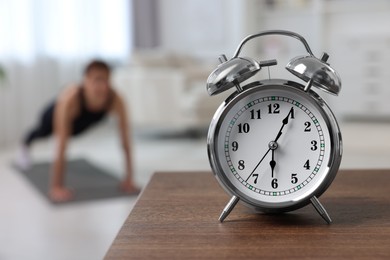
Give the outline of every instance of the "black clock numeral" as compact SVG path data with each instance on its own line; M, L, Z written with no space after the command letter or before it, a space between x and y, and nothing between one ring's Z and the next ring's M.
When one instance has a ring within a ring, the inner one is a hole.
M311 148L312 151L316 151L318 147L317 146L317 141L313 140L311 142L312 147Z
M310 164L309 160L307 160L304 165L303 167L307 170L310 170Z
M260 175L257 174L253 174L252 177L255 177L254 182L254 184L257 184L258 176Z
M253 108L250 112L251 116L251 119L261 119L261 113L260 109L256 110L256 112Z
M238 149L238 145L239 147L238 142L234 141L233 141L232 144L232 151L237 151Z
M278 182L276 181L279 181L275 178L273 179L272 180L271 185L273 189L277 189L278 187Z
M250 127L248 123L243 123L245 124L238 124L238 133L248 133L250 131Z
M292 184L296 184L298 181L297 174L296 173L292 173L291 176L291 182Z
M307 121L304 123L305 127L304 132L311 132L311 123L308 121Z
M239 160L238 165L238 169L240 170L244 170L245 168L245 164L244 160Z
M280 105L277 103L273 103L275 104L269 104L268 107L268 113L271 114L279 114L280 112Z

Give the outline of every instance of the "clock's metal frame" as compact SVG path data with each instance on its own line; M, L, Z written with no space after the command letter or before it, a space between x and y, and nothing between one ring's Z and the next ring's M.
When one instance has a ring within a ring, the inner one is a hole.
M211 167L216 178L223 188L233 197L228 205L237 203L238 199L247 206L261 212L270 213L280 213L294 210L303 207L311 202L317 210L324 218L327 222L331 221L325 210L318 201L317 198L327 189L334 179L337 174L341 162L342 154L342 139L341 132L336 119L329 107L323 99L312 90L304 91L305 87L297 82L284 80L272 79L270 80L257 81L244 86L242 92L235 92L223 102L216 112L211 122L207 139L208 154ZM308 101L314 105L322 115L326 123L326 127L329 132L331 144L330 159L327 163L327 173L321 184L311 193L299 200L282 203L269 203L256 200L244 194L231 183L220 165L219 158L223 156L218 154L217 149L217 142L222 122L231 107L243 98L253 93L267 89L273 89L276 88L293 92L306 97ZM235 206L230 205L230 210ZM322 209L325 213L321 214Z

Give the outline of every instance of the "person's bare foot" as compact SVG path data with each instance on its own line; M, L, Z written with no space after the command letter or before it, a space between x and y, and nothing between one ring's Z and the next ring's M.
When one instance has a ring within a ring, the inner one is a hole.
M141 189L134 185L133 183L126 180L124 181L122 181L120 185L120 189L125 192L129 194L139 195L138 194L140 193Z
M73 193L70 189L63 187L52 187L49 193L49 195L52 201L57 202L65 202L73 199Z

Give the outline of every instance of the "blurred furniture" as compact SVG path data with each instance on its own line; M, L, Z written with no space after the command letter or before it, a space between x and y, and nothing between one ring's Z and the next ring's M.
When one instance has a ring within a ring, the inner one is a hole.
M146 259L237 259L241 258L262 259L303 259L344 259L349 258L390 259L390 228L389 224L390 214L390 194L387 187L390 182L390 170L341 170L329 190L321 197L321 201L326 205L332 215L334 222L330 225L325 224L310 205L292 213L276 215L258 214L239 204L222 225L218 221L218 217L229 198L210 172L196 172L156 173L149 182L110 248L105 259L121 259L125 258Z
M206 90L206 80L211 71L215 68L216 64L212 64L199 61L191 57L169 53L148 51L150 52L143 52L135 53L133 57L130 65L116 69L113 78L114 84L127 100L129 112L134 127L144 130L162 130L177 131L195 129L203 129L208 126L214 113L219 105L222 103L223 97L208 97Z
M339 105L343 115L347 119L355 120L358 119L384 120L388 121L390 117L390 104L389 100L390 92L388 85L390 78L388 71L388 65L390 61L390 33L372 33L363 38L360 34L346 33L343 37L339 37L337 43L337 53L344 58L336 60L336 65L340 70L340 74L343 80L344 87L342 93ZM345 54L350 52L350 56Z

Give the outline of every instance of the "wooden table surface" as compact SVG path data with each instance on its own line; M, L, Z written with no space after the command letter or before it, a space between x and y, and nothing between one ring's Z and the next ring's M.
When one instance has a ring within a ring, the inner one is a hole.
M334 221L331 225L326 224L311 205L290 213L276 215L256 214L239 203L222 224L217 221L221 211L230 198L220 187L210 172L198 172L156 173L146 187L113 243L107 254L106 259L232 259L259 259L282 258L317 259L321 258L342 259L358 258L371 259L390 259L390 170L341 170L331 186L320 199Z

